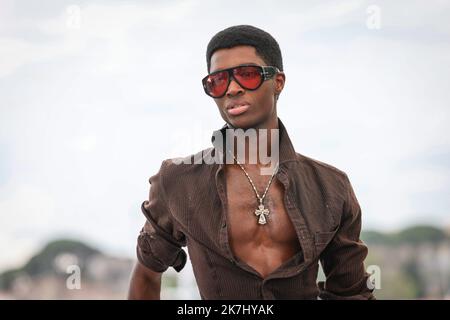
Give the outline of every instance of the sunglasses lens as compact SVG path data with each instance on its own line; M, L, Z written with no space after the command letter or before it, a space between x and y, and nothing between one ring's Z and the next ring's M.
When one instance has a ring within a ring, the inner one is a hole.
M206 78L205 83L205 88L208 94L212 96L213 97L219 97L223 95L227 89L228 83L228 72L224 71L226 72L221 72L210 75Z
M261 85L263 81L262 72L262 68L258 66L239 66L234 68L222 71L209 75L203 79L203 83L205 91L207 94L214 98L218 98L223 96L226 92L228 90L228 86L230 82L229 75L229 70L232 70L233 77L240 86L245 89L251 90L255 90Z
M245 66L241 67L238 67L233 70L233 74L235 78L239 83L242 86L246 89L250 89L251 90L255 89L259 87L262 81L262 78L260 68L256 66Z

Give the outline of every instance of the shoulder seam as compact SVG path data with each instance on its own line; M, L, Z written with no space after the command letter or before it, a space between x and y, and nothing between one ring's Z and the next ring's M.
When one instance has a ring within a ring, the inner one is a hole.
M299 160L300 161L304 160L306 162L312 163L312 164L320 166L331 170L343 176L344 178L348 176L347 175L346 172L331 165L313 158L297 153L297 156Z

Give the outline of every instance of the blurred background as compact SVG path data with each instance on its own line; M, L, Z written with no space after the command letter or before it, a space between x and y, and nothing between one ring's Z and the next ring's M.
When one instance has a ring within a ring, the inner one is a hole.
M215 33L231 25L250 24L266 30L276 38L282 50L287 82L278 104L278 114L286 126L297 152L336 166L349 175L363 211L363 238L370 248L366 266L377 278L377 297L383 299L450 299L450 89L450 0L352 1L178 1L46 0L40 1L0 0L0 299L125 299L135 256L136 237L145 220L139 205L148 197L148 178L157 172L163 159L187 155L210 146L210 135L224 124L213 101L203 93L200 80L207 74L205 55L207 43ZM164 275L162 297L168 299L195 299L199 296L189 262L180 274L171 269Z

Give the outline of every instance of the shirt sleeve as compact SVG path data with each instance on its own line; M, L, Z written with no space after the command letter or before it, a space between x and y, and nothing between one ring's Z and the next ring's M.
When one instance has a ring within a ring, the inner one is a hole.
M339 228L336 234L331 242L323 252L320 258L321 263L326 277L326 281L319 282L320 296L321 299L375 299L372 293L374 287L368 283L368 279L370 275L365 271L364 262L368 252L366 245L360 240L361 224L361 209L349 180L346 175L346 199L343 207L343 211Z
M181 248L186 245L186 240L184 235L177 227L169 208L163 184L164 172L164 168L167 163L166 159L162 164L158 173L149 178L150 185L149 198L142 203L141 210L147 219L138 236L136 249L138 260L144 265L154 271L159 272L164 272L171 266L178 272L182 270L185 265L187 257L186 252Z

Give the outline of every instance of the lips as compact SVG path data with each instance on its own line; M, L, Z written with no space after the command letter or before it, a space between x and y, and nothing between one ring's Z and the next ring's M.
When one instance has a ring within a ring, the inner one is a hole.
M233 103L227 106L226 109L228 114L234 116L236 116L242 114L248 110L250 106L250 104L246 102L242 102L238 103Z

